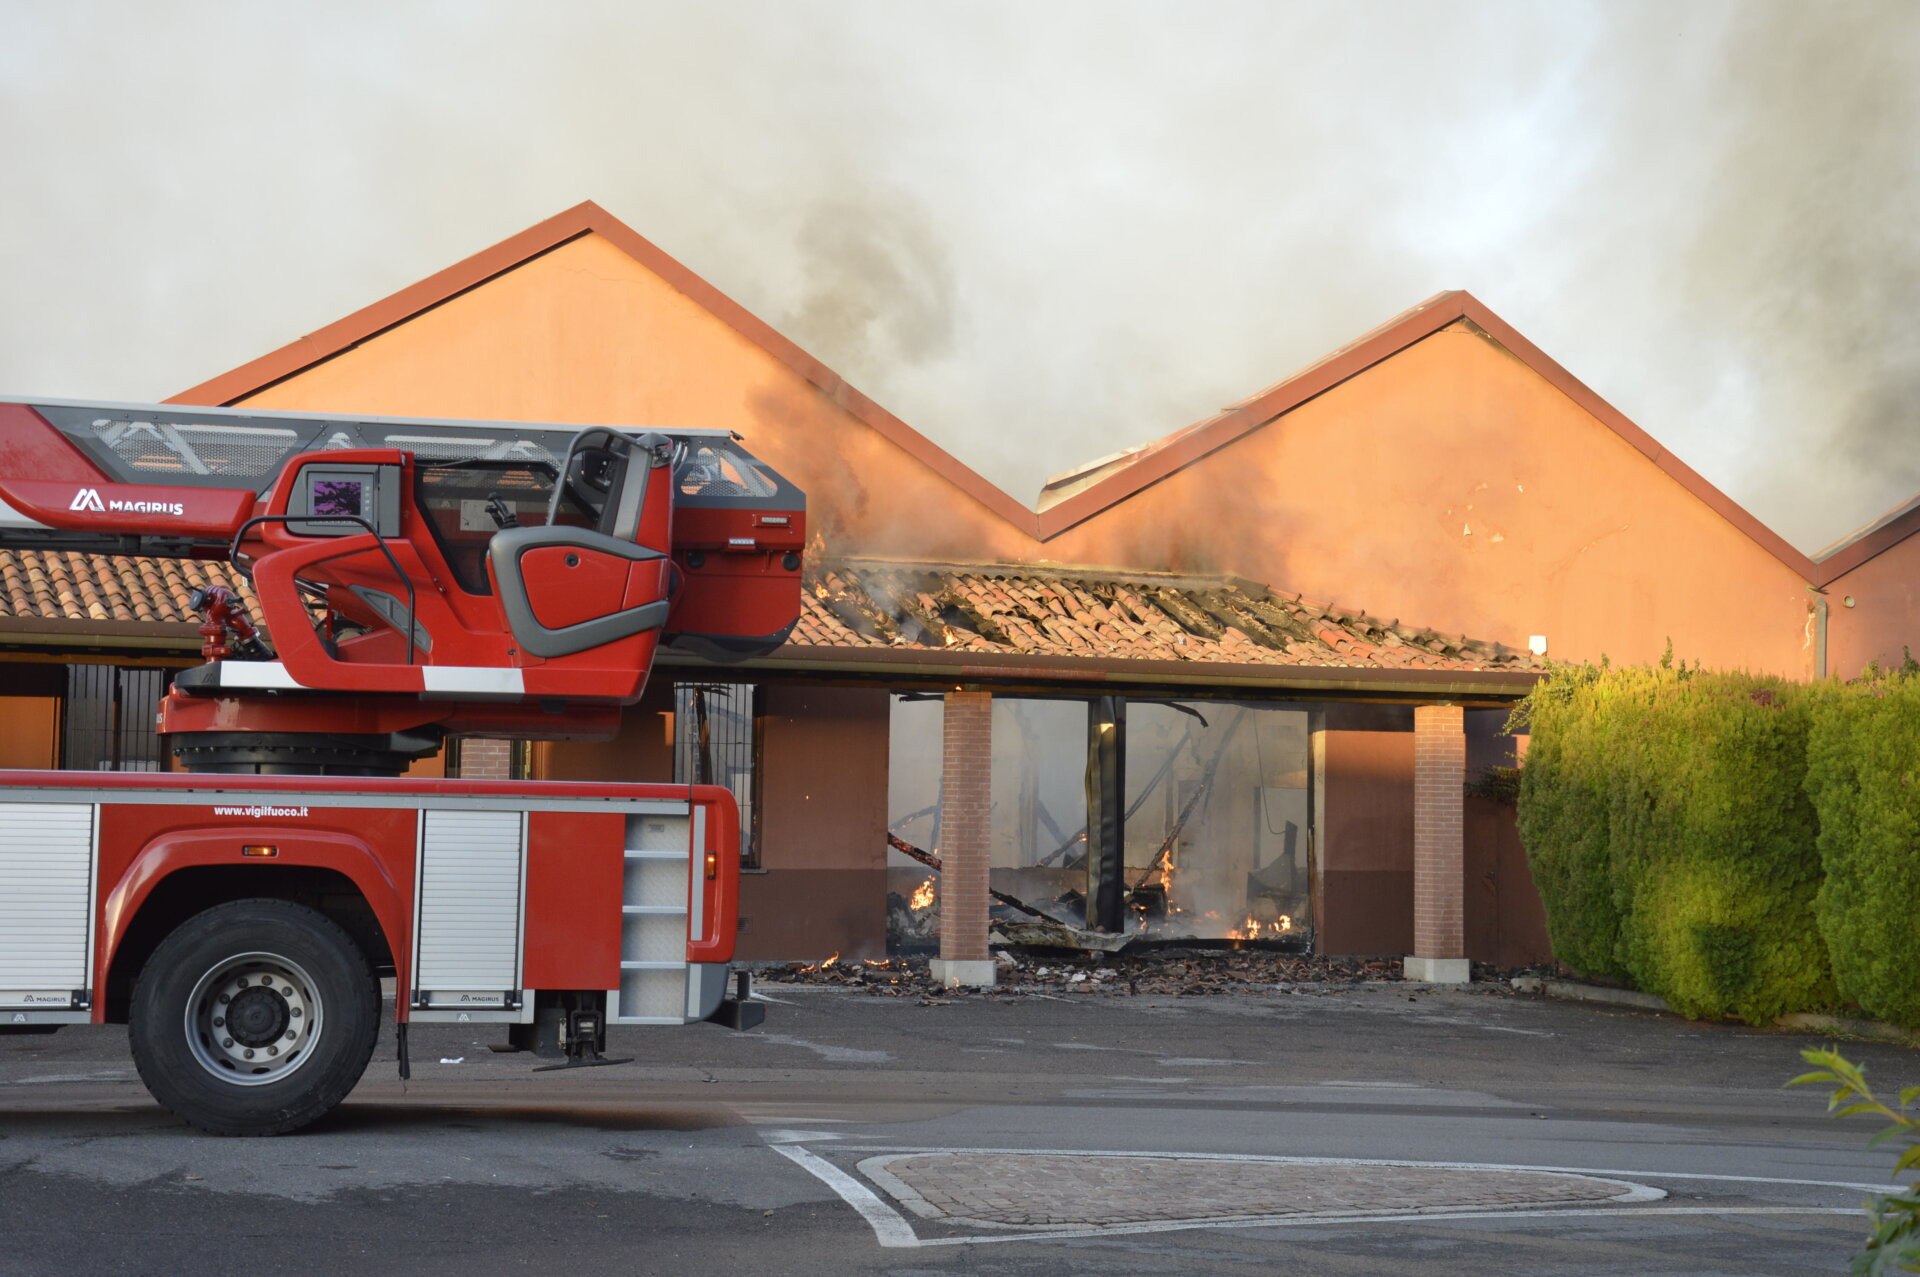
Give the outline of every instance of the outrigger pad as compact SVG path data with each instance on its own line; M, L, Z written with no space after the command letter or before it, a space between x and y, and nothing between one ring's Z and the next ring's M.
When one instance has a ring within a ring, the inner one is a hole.
M742 1031L753 1028L764 1022L766 1013L764 1005L756 1002L745 1002L727 997L707 1020L731 1029Z

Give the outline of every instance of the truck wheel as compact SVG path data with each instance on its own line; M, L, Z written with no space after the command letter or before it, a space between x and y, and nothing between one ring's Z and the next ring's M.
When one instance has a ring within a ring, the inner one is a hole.
M295 1130L320 1118L341 1102L363 1074L377 1037L380 991L364 955L344 930L323 915L302 905L268 898L217 905L187 920L160 944L144 966L132 996L130 1034L133 1056L144 1085L163 1106L193 1126L220 1135L271 1135Z

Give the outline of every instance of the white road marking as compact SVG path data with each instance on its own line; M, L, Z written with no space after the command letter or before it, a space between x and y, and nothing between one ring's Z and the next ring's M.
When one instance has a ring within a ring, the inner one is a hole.
M870 1223L881 1246L889 1248L915 1248L925 1244L901 1216L870 1190L846 1173L798 1144L773 1145L774 1151L794 1161L830 1187Z
M1640 1169L1632 1170L1536 1165L1246 1154L1146 1152L1138 1150L1104 1150L1024 1148L943 1148L906 1149L910 1152L1048 1156L1121 1157L1145 1159L1168 1158L1238 1162L1250 1161L1333 1166L1380 1166L1437 1169L1558 1173L1602 1177L1658 1179L1683 1179L1845 1189L1881 1193L1889 1192L1893 1182L1875 1183ZM850 1146L858 1151L899 1152L899 1148L887 1145L865 1146Z
M1518 1211L1466 1211L1453 1213L1262 1218L1125 1225L1060 1232L917 1239L911 1244L918 1247L965 1245L1004 1242L1086 1239L1202 1229L1275 1228L1407 1222L1420 1223L1455 1220L1501 1220L1577 1216L1661 1216L1694 1215L1728 1216L1743 1215L1858 1215L1859 1207L1623 1207L1542 1209Z
M1360 1215L1277 1216L1152 1222L1083 1228L935 1238L919 1238L906 1217L850 1174L801 1146L805 1140L839 1138L825 1132L790 1131L766 1132L773 1149L816 1176L866 1219L883 1248L906 1248L1096 1238L1201 1229L1270 1228L1459 1220L1504 1220L1565 1217L1855 1215L1859 1206L1649 1206L1624 1196L1609 1206L1470 1210ZM903 1154L988 1154L1266 1162L1331 1166L1387 1166L1438 1169L1574 1174L1584 1176L1698 1180L1885 1192L1886 1185L1780 1177L1500 1164L1293 1156L1050 1149L934 1148L904 1150L883 1145L840 1145L849 1151ZM1634 1183L1642 1203L1666 1195L1660 1190Z

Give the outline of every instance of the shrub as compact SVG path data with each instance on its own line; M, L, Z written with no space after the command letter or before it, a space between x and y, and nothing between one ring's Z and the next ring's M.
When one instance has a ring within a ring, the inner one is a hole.
M1735 1014L1752 1023L1768 1023L1784 1012L1832 1004L1836 995L1814 907L1821 876L1814 810L1804 791L1809 697L1805 688L1757 675L1664 671L1643 672L1645 712L1638 723L1622 724L1614 739L1614 779L1609 810L1609 841L1620 916L1619 961L1638 987L1657 993L1688 1016Z
M1520 786L1519 826L1545 906L1556 958L1584 974L1627 978L1691 1016L1735 1013L1752 1022L1767 1023L1782 1012L1829 1004L1835 996L1826 948L1814 921L1821 864L1815 840L1815 815L1803 785L1809 717L1808 690L1776 679L1675 669L1667 661L1657 668L1573 667L1554 671L1515 716L1533 735Z
M1873 1016L1911 1028L1920 1028L1920 847L1920 697L1920 677L1870 675L1854 685L1825 687L1813 705L1806 786L1819 816L1819 849L1825 875L1816 903L1819 925L1830 947L1839 992Z
M1582 974L1618 978L1627 974L1617 961L1619 915L1614 896L1609 853L1607 808L1608 774L1601 721L1612 689L1606 682L1609 672L1599 666L1562 667L1541 683L1516 712L1509 728L1532 731L1518 789L1517 824L1544 910L1555 958Z

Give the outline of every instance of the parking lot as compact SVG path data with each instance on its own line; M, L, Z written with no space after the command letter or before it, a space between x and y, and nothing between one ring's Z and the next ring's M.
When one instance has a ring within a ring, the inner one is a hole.
M615 1031L612 1050L635 1064L540 1075L465 1026L422 1026L413 1033L414 1078L399 1082L388 1042L348 1104L310 1132L271 1140L212 1139L185 1128L145 1097L117 1027L0 1041L0 1273L223 1271L467 1273L617 1265L638 1272L842 1272L1785 1273L1844 1270L1867 1188L1884 1184L1892 1158L1861 1149L1869 1129L1829 1121L1817 1091L1780 1089L1814 1039L1484 990L1442 991L1392 984L1186 996L1046 992L918 998L770 983L767 1025L744 1035L713 1028ZM1887 1086L1920 1082L1920 1053L1859 1043L1846 1049Z

